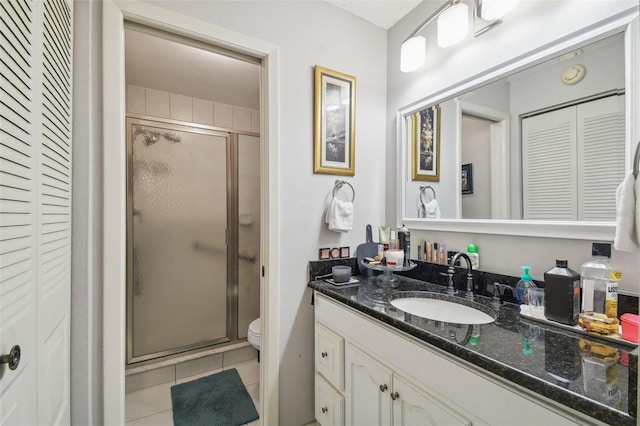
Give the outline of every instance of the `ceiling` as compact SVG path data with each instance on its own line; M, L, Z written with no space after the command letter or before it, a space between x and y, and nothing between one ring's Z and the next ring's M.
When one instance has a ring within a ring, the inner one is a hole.
M359 0L355 1L349 0L323 0L334 6L349 12L365 20L370 22L383 29L387 30L397 23L401 19L423 1L421 0ZM430 2L435 0L426 0Z
M259 83L260 69L259 65L212 52L204 46L193 46L142 31L128 28L125 32L125 70L127 84L149 88L254 109L259 109ZM423 0L323 0L332 5L359 17L383 29L387 30L417 6Z

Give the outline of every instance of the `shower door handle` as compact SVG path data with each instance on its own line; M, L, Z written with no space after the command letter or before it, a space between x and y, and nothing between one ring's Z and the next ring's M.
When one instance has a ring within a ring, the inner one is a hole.
M133 249L133 292L135 296L142 296L142 278L140 272L140 262L139 255L137 247L134 246Z

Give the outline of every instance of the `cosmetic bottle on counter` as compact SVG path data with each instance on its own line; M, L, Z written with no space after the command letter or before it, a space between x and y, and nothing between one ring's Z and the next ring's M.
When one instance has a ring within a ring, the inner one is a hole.
M544 273L545 291L544 301L545 311L545 317L550 320L569 325L577 325L581 307L580 298L580 274L570 269L566 260L556 260L556 267Z
M605 314L612 318L617 318L617 290L618 282L621 278L621 271L610 261L611 253L611 244L605 243L592 243L592 259L582 265L581 270L582 304L581 312L591 311Z
M445 251L444 244L440 243L438 246L438 263L445 264L447 263L446 255Z
M410 266L411 264L410 236L410 232L408 228L403 224L398 230L398 234L399 248L404 251L404 261L403 266Z

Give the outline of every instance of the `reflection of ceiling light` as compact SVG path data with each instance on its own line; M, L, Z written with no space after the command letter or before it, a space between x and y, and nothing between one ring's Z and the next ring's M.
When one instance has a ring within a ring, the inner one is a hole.
M468 33L469 27L469 19L468 6L462 3L458 3L450 7L441 13L437 20L437 43L439 47L445 48L456 44L464 39Z
M326 109L328 111L334 111L339 109L340 107L336 105L330 105L332 106L327 106Z

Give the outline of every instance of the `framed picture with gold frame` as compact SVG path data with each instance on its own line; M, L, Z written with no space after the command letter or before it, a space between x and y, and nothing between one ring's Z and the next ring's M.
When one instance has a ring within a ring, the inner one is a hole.
M315 65L315 74L314 97L314 173L319 173L354 176L355 172L355 77Z
M439 182L440 170L440 109L439 104L416 112L412 116L412 130L411 134L412 156L412 180Z

